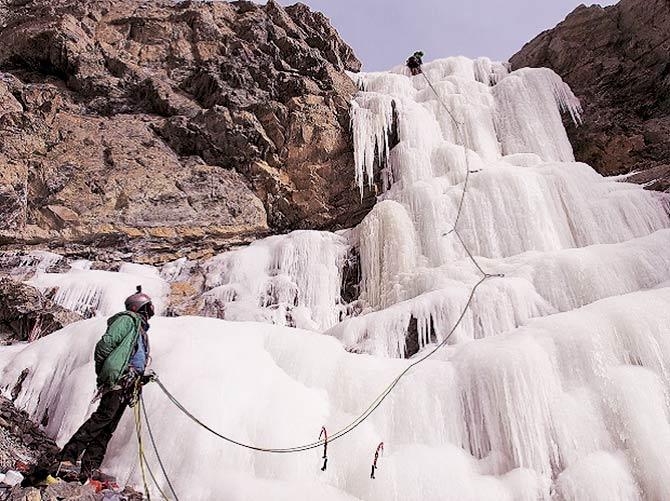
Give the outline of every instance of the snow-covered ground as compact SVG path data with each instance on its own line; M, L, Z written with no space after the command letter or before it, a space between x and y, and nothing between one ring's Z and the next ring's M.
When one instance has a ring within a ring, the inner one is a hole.
M670 319L670 288L608 298L578 310L538 319L510 333L452 347L414 369L369 420L352 433L329 445L328 471L320 472L321 449L290 455L272 455L247 451L220 441L181 415L154 384L145 388L146 403L159 450L182 498L195 500L232 499L355 499L388 500L538 499L548 495L551 479L567 499L639 499L642 487L650 499L667 499L670 493L666 479L670 473L670 425L667 418L667 388L670 381L670 337L666 334ZM334 338L292 328L194 317L155 318L151 331L154 367L173 394L211 427L234 438L261 446L286 447L315 441L323 424L332 432L349 423L409 361L347 353ZM26 366L32 370L16 403L38 418L49 412L47 431L63 444L95 406L88 404L95 391L91 351L105 325L103 319L90 319L70 326L23 349L0 350L3 384L12 384ZM104 467L123 481L141 485L132 417L128 412L111 444ZM375 482L368 478L373 453L380 440L386 444Z
M410 361L398 358L405 351L405 333L412 317L417 320L419 356L448 333L480 276L452 229L467 169L473 170L457 230L485 272L506 275L488 280L478 290L471 308L445 348L411 371L364 425L329 446L328 471L320 472L322 450L276 455L250 452L220 441L181 416L155 385L146 387L146 401L159 447L182 500L308 499L417 500L670 500L670 235L667 196L597 175L588 165L576 163L561 121L560 108L579 120L580 107L568 87L548 69L525 69L509 74L504 66L482 59L451 58L427 63L423 68L450 114L443 107L422 75L410 78L400 70L356 76L362 88L353 105L357 177L363 191L371 178L375 149L388 159L380 201L358 227L340 234L302 232L271 238L212 259L205 265L207 296L224 304L228 319L256 321L236 322L195 317L155 318L151 332L155 370L174 395L212 428L243 441L266 447L289 447L315 441L323 424L332 433L359 415ZM93 408L89 403L95 387L90 351L104 329L104 316L116 310L141 277L145 289L166 300L168 282L183 273L186 263L174 263L162 272L127 264L116 277L79 266L65 275L38 273L31 282L39 286L62 285L61 303L93 304L87 291L97 290L100 317L80 322L33 344L0 349L0 387L7 391L26 367L31 369L17 401L38 421L49 415L48 432L63 443ZM104 468L136 486L141 484L131 415L126 416L113 440ZM351 246L359 250L361 269L360 315L338 322L348 312L339 295L345 258ZM379 441L386 443L376 480L369 479L372 456ZM394 106L397 114L399 145L387 151ZM308 331L283 326L289 312L294 322Z

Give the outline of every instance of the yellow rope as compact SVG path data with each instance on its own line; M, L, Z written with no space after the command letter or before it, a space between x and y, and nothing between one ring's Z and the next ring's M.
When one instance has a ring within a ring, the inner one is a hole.
M144 486L145 494L148 500L151 501L151 499L146 476L145 465L145 461L143 449L143 444L141 430L141 423L139 411L139 406L140 404L138 400L133 409L135 421L136 432L138 443L138 453L141 472ZM135 396L138 393L137 384L135 390Z
M138 441L138 454L142 476L146 496L149 501L151 500L146 474L147 470L155 486L161 495L164 501L170 501L158 483L151 469L148 464L144 450L142 435L141 415L142 409L141 407L142 403L140 396L140 390L141 388L140 379L138 378L134 386L133 399L134 404L133 409L137 439Z

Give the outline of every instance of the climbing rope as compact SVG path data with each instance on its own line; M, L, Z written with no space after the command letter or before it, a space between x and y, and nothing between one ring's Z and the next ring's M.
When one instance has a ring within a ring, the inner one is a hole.
M135 423L136 435L138 443L138 456L144 488L145 494L147 497L148 501L151 501L150 491L148 485L145 466L146 466L144 455L143 441L142 438L141 423L139 411L140 402L135 402L133 409ZM138 391L136 387L135 392L136 396Z
M466 314L477 289L484 281L497 275L487 274L476 283L469 296L466 304L457 321L444 339L430 351L407 366L356 419L333 435L328 437L328 441L332 442L346 435L355 429L373 413L389 395L404 376L414 367L430 357L445 345ZM168 398L180 411L197 424L214 435L232 444L255 451L271 453L292 453L306 451L324 446L325 442L323 439L311 443L289 448L280 448L262 447L244 443L216 431L200 420L181 404L165 386L160 379L155 379L158 385Z
M151 501L150 489L147 480L146 472L148 472L155 486L161 495L164 501L170 501L161 488L154 474L149 465L144 452L144 445L142 435L141 412L143 412L154 449L160 465L174 496L176 501L179 501L172 487L172 485L166 473L156 447L147 417L146 411L143 405L143 399L141 395L141 386L139 377L134 384L133 395L130 405L133 407L136 434L138 443L138 455L144 488L145 494L148 501Z
M471 172L468 155L469 144L468 137L462 130L463 123L459 122L440 97L432 83L426 74L422 73L429 86L436 95L437 99L457 126L458 135L463 137L466 170L462 193L459 202L457 212L452 229L443 235L455 233L459 241L467 253L468 258L482 275L480 279L473 287L462 311L458 318L443 340L422 356L416 359L405 368L371 403L362 413L347 425L332 435L321 434L318 441L297 446L284 448L263 447L245 443L216 431L199 419L184 406L166 387L159 378L155 378L156 383L171 402L186 416L201 427L219 438L231 444L255 451L270 453L292 453L301 452L321 447L327 447L327 443L332 442L348 434L365 421L382 403L389 395L401 380L410 370L426 360L447 344L450 338L461 323L472 303L475 293L482 283L491 278L505 276L501 274L489 274L483 270L465 243L457 228L462 212ZM376 455L378 456L379 446ZM375 460L373 471L376 464Z
M158 462L162 472L167 482L169 488L175 500L175 501L179 501L179 499L167 473L165 467L158 451L156 443L151 427L144 403L143 397L140 393L140 400L141 408L153 450Z

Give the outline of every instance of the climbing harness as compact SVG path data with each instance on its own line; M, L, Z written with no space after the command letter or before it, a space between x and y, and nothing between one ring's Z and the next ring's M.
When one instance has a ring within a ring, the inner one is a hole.
M381 452L383 452L384 448L384 443L380 442L376 450L374 455L374 459L372 465L370 478L375 480L375 473L378 467L377 464L380 453Z
M195 423L212 434L225 441L244 448L260 452L283 454L302 452L324 446L323 464L322 471L326 471L327 463L327 447L328 443L347 435L361 424L380 406L401 380L410 370L434 355L439 350L445 346L455 331L459 327L472 303L476 291L486 280L496 277L502 278L505 274L492 274L484 271L466 245L457 228L461 216L468 187L470 174L479 171L471 171L468 155L469 144L468 137L462 130L463 123L457 120L455 116L442 100L434 86L426 74L421 72L425 79L440 103L454 122L459 135L463 135L465 161L466 167L465 177L456 215L452 228L442 236L454 233L467 254L468 258L480 273L481 277L472 288L465 305L456 321L443 339L429 351L409 364L369 405L358 417L329 437L324 426L317 441L292 447L281 448L263 447L245 443L218 432L199 419L186 408L166 387L157 376L153 379L174 406ZM146 462L142 448L140 418L140 407L143 403L141 396L136 411L136 424L140 449L140 463ZM173 495L178 499L166 473L157 451L153 437L150 431L150 436L155 452ZM379 454L383 449L383 441L377 447L370 477L374 480ZM149 429L146 411L144 411L145 419ZM142 470L144 475L144 466Z

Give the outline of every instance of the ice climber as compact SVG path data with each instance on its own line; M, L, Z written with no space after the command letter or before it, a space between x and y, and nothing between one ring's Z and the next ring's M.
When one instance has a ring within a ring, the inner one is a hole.
M407 67L409 68L412 75L419 75L422 71L422 58L425 54L421 51L415 51L413 55L408 58L406 62Z
M94 356L98 393L101 399L98 407L89 418L77 431L59 453L59 471L76 471L75 464L82 453L79 481L84 482L99 475L98 469L102 462L109 442L126 408L133 405L137 394L136 390L151 380L154 376L153 372L146 370L150 349L148 336L149 320L155 313L151 298L138 287L136 293L128 297L125 301L126 310L113 316L108 320L106 332L95 346Z

